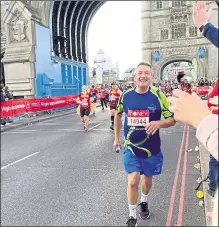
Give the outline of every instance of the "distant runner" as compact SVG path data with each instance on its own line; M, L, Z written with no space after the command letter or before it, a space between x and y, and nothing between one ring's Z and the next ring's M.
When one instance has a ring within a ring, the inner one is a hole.
M116 84L112 83L111 86L111 88L109 92L109 103L111 115L111 124L110 129L114 130L114 118L115 112L120 96L122 93Z
M89 119L89 115L91 110L91 96L88 90L87 86L83 85L85 86L82 86L82 91L79 95L77 99L77 103L79 104L79 108L81 120L84 124L84 129L86 133L88 130Z
M106 90L102 84L101 87L99 91L100 98L102 109L103 111L104 109L104 104L107 109L106 96Z
M97 99L98 91L93 84L90 90L90 94L93 99L92 104L93 102L93 106L94 104L96 108L96 103ZM94 109L93 115L95 115L95 111Z

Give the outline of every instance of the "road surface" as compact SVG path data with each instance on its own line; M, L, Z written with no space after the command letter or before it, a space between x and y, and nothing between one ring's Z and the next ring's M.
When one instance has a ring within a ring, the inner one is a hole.
M1 140L1 226L117 226L124 226L128 217L128 207L126 197L126 190L127 176L123 169L122 154L112 153L113 133L109 128L110 121L109 110L102 111L98 110L96 116L91 117L90 130L86 135L84 132L78 116L74 114L50 120L2 133ZM204 207L198 206L199 199L195 195L196 181L201 173L193 165L198 162L198 152L184 152L188 149L193 148L197 145L194 130L178 123L175 127L161 130L162 148L164 155L164 165L162 175L154 177L153 187L149 198L150 217L147 221L138 220L138 226L201 226L205 225Z

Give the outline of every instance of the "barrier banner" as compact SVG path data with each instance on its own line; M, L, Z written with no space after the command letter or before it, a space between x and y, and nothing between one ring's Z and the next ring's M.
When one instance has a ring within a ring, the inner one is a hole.
M26 108L24 100L20 99L16 100L10 100L2 102L1 103L1 118L5 118L14 116L22 114L26 112Z
M1 118L5 118L23 114L29 112L33 113L34 112L46 111L58 108L63 108L68 106L72 106L77 104L76 100L78 96L79 95L68 95L70 96L51 97L41 98L21 99L10 100L1 102Z
M40 111L41 104L39 103L41 103L41 99L39 98L34 98L30 99L25 99L26 112L35 112Z
M208 94L211 90L211 86L199 86L201 87L197 87L197 94L200 95L208 95Z
M66 106L67 106L66 103L66 97L60 96L62 97L50 97L49 100L50 98L49 102L50 100L50 105L52 109L58 108L62 108Z

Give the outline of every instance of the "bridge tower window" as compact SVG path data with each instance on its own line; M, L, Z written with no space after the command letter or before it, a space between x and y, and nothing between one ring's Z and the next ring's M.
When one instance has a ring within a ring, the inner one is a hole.
M158 1L156 2L157 4L157 9L161 9L163 6L162 1Z
M169 34L168 29L162 29L161 32L161 40L167 40L168 38L168 32Z
M193 26L194 27L190 27L189 30L189 36L192 37L197 37L198 33L197 32L197 27Z
M182 38L186 37L186 24L184 23L180 23L182 24L173 24L172 27L172 39Z
M172 1L172 7L176 7L177 8L186 6L186 1Z

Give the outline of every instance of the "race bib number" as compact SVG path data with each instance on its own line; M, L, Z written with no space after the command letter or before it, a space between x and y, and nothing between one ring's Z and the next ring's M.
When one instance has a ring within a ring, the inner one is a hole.
M88 105L88 103L86 99L84 100L83 100L81 104L83 107L87 107Z
M149 124L149 110L128 110L128 115L127 113L128 121L128 126L141 126L145 127L148 122Z
M83 107L87 107L88 105L88 103L83 103L81 104Z
M116 101L116 97L114 96L110 96L110 101Z

